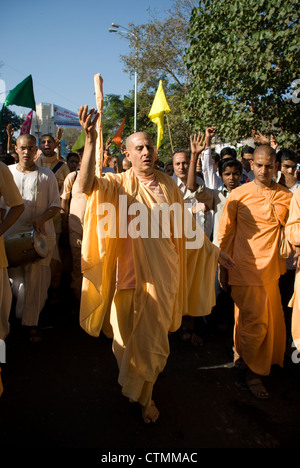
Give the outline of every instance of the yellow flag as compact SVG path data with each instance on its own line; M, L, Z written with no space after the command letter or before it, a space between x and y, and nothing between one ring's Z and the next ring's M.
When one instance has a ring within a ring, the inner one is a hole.
M163 136L164 122L164 112L169 113L170 109L166 99L161 80L160 79L158 88L150 111L148 117L153 122L157 125L157 150L160 146Z

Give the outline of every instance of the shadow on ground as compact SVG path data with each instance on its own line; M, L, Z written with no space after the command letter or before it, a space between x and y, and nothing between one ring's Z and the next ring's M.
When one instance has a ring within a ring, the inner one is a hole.
M17 324L12 324L12 331L7 342L6 364L2 366L4 392L0 400L0 445L9 449L18 448L93 448L101 450L168 450L182 450L208 448L297 448L300 440L300 368L288 358L283 369L275 367L264 383L271 394L270 401L261 401L254 398L244 384L243 373L232 368L231 329L208 328L204 347L199 348L181 341L178 333L170 335L170 356L166 367L155 385L154 398L162 414L156 424L149 426L142 422L138 406L130 403L122 396L117 381L117 365L111 350L111 341L101 334L99 338L90 337L79 327L77 315L72 314L65 303L60 306L46 306L41 319L45 339L39 344L29 343L22 334Z

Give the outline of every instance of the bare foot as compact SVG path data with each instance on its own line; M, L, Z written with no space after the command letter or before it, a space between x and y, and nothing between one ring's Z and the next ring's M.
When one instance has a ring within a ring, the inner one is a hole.
M155 405L154 401L151 401L151 405L147 406L141 406L142 410L142 416L144 420L145 424L146 422L147 424L156 422L159 416L159 411Z
M192 330L190 330L184 327L181 327L180 332L180 337L181 341L186 342L190 341L192 336Z
M263 399L264 400L269 399L269 394L265 388L263 384L260 376L251 372L249 372L246 378L246 382L248 387L252 394L254 396L259 399Z
M195 333L193 333L191 338L191 342L194 346L199 347L205 346L204 345L204 341L202 337L202 336L199 335Z

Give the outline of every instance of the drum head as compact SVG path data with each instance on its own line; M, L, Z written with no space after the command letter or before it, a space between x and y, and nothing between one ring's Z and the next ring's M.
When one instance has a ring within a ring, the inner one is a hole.
M45 258L48 254L48 249L46 241L45 236L44 236L36 231L34 233L34 246L35 250L37 253L41 258Z
M14 267L21 266L28 263L31 263L37 259L38 255L34 248L34 244L33 240L34 236L34 231L26 231L28 232L16 233L8 236L4 238L5 244L5 249L9 267Z

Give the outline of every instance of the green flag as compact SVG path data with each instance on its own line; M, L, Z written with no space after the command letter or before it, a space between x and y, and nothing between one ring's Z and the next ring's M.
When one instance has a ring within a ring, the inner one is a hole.
M35 97L34 99L33 87L32 76L30 75L26 78L14 88L10 92L7 97L4 103L4 106L14 105L19 106L26 107L31 109L36 110Z
M72 148L72 151L76 152L78 150L84 147L85 141L85 133L83 129L76 141Z

